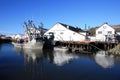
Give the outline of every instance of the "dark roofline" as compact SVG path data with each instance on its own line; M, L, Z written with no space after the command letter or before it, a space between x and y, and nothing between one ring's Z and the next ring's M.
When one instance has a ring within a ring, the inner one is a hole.
M71 26L72 25L69 25L58 22L60 24L64 26L64 27L69 29L73 31L78 33L79 32L87 32L85 31L80 28Z

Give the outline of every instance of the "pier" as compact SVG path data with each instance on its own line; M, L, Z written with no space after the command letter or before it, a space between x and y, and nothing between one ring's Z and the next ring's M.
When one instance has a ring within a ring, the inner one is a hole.
M61 46L66 47L70 50L69 51L75 52L80 51L91 51L89 52L93 51L104 50L108 50L113 48L119 43L115 42L100 42L94 41L96 42L86 41L82 41L78 42L72 41L57 41L59 42L55 42L56 47L57 46Z
M0 43L7 43L12 42L12 38L0 38Z

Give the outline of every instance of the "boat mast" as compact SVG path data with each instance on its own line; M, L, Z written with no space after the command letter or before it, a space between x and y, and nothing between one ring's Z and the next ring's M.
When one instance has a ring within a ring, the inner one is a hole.
M30 41L32 40L32 37L30 29L31 25L31 21L29 19L27 24L27 22L24 22L24 25L23 25L25 29L25 31L27 34Z
M40 36L43 37L43 23L41 21L40 24L38 27L40 32Z
M24 25L23 25L26 31L26 35L27 34L30 41L34 38L35 40L35 38L39 38L43 37L44 32L43 29L43 23L41 21L40 25L37 26L39 27L36 27L32 20L28 20L28 22L24 22Z

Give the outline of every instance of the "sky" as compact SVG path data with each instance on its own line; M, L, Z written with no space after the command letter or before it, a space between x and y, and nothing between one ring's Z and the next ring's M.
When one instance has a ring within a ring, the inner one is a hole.
M82 29L85 29L85 24L91 28L92 27L99 26L106 22L111 25L120 24L120 0L0 0L0 33L4 33L15 34L19 33L23 34L25 30L24 31L23 25L24 21L33 20L36 26L40 24L40 22L42 22L44 26L43 27L47 29L49 29L54 26L57 22L59 22L73 26L77 26Z

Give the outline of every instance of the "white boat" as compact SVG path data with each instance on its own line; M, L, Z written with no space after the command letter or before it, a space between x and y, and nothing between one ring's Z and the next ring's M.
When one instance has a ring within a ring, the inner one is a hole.
M29 20L27 24L27 22L24 23L24 27L26 30L25 31L24 40L23 38L19 39L15 42L13 42L14 47L27 48L34 49L38 49L36 48L41 49L42 49L45 42L44 39L43 35L46 30L45 28L44 30L42 23L41 24L41 25L37 27L34 25L32 20ZM47 35L45 39L48 39L45 41L49 41L49 40L51 37L48 38Z
M11 43L15 46L14 47L24 48L29 49L42 49L43 43L44 42L31 43L32 42L24 43L17 43L13 42Z
M58 46L54 47L55 52L56 51L60 51L58 50L63 51L68 51L68 48L66 47L61 46Z

